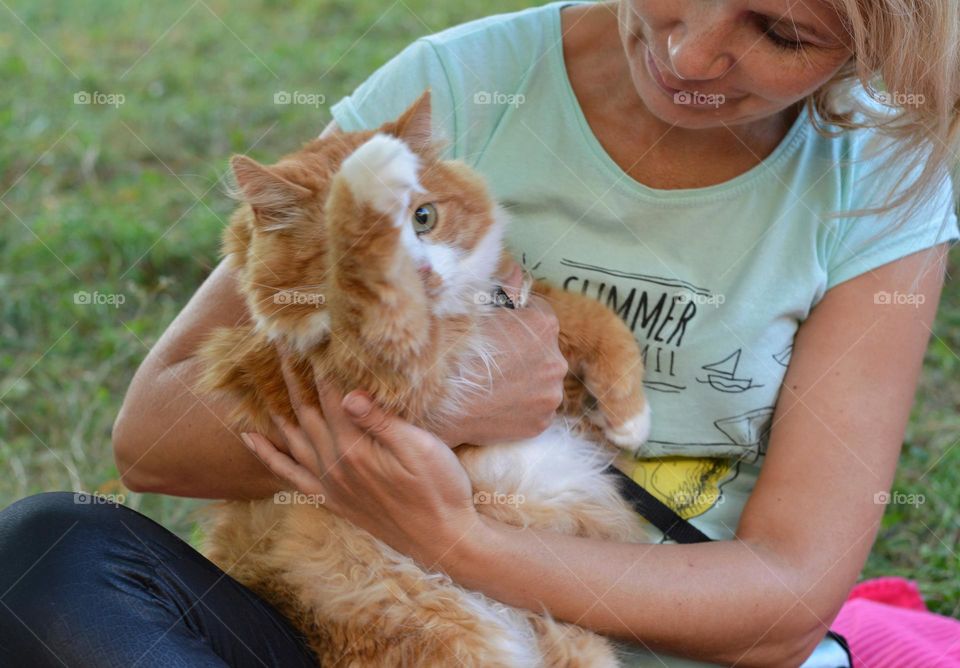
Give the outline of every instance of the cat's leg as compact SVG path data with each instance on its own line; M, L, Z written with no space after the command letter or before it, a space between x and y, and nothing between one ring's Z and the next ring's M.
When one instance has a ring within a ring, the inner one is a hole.
M420 160L403 141L395 137L377 133L346 158L333 180L326 205L326 222L329 232L329 263L331 288L344 298L328 299L328 307L341 328L372 345L384 347L385 351L410 354L424 349L428 342L430 322L427 297L421 286L420 268L427 261L411 221L409 208L412 197L422 190L418 180Z
M643 444L649 436L651 421L651 411L643 390L643 361L639 347L632 333L615 313L599 302L584 296L568 292L541 281L535 284L535 292L546 298L556 313L560 331L559 342L561 350L568 362L571 375L596 399L596 408L589 413L590 419L603 429L605 436L616 445L627 450L634 450Z

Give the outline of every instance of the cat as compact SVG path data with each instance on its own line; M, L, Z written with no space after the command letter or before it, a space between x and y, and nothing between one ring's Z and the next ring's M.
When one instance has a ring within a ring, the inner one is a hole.
M497 287L511 265L503 240L507 213L490 198L483 178L464 163L440 158L443 143L431 135L430 90L426 91L397 119L367 132L338 132L312 140L271 167L234 155L231 164L240 203L223 235L223 251L252 313L249 323L214 330L198 352L203 368L197 386L202 392L229 396L236 404L229 424L244 431L265 431L271 425L270 412L295 421L280 368L277 345L290 352L295 384L315 405L314 374L343 392L363 388L385 409L428 430L440 427L489 384L468 371L479 357L493 367L496 356L479 325L504 295ZM593 632L465 590L441 573L431 572L316 503L288 503L297 496L280 492L274 499L213 505L204 554L279 609L305 637L322 666L591 666L617 666L610 641ZM478 512L509 524L625 542L650 542L649 527L620 495L614 478L603 471L620 449L635 449L649 437L650 409L642 390L643 366L637 342L622 321L600 302L527 278L515 305L522 308L532 292L546 299L558 315L560 348L569 365L561 414L545 432L533 439L485 446L461 445L455 451L471 480Z

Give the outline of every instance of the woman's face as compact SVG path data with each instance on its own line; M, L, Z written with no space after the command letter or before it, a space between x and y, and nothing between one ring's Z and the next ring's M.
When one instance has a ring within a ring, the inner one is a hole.
M662 121L685 128L698 129L752 122L774 116L815 91L830 79L850 57L850 41L840 16L822 0L620 0L619 11L620 32L635 88L650 111Z

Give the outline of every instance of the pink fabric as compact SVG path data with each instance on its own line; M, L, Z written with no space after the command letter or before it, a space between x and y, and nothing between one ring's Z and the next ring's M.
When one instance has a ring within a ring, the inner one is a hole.
M897 577L884 577L860 583L854 587L831 628L848 639L855 668L960 668L960 621L928 612L915 582Z

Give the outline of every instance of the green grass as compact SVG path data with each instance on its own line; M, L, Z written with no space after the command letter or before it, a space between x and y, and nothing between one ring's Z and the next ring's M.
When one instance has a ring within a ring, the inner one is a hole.
M0 479L0 507L33 492L56 489L117 491L117 474L110 449L110 427L137 364L217 261L217 236L232 206L217 184L231 152L247 152L270 161L320 131L329 120L328 107L414 38L483 14L517 9L530 4L521 0L471 2L326 0L294 6L266 0L135 3L105 0L68 3L7 1L0 14L0 218L0 459L7 467ZM918 579L933 610L960 617L957 544L960 537L960 403L960 286L952 281L946 290L895 489L926 497L920 507L891 506L866 574L899 574ZM191 534L193 501L131 493L126 501L186 537ZM315 107L273 105L275 91L322 93L327 104ZM120 107L73 104L78 90L124 95ZM120 306L74 304L75 291L124 295Z

